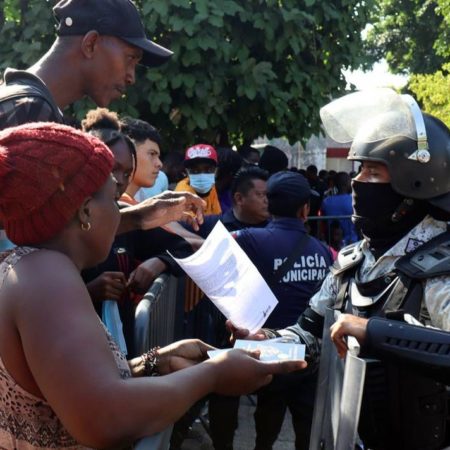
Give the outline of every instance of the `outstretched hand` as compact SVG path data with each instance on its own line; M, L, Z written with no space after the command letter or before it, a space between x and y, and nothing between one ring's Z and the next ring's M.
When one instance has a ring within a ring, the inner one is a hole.
M174 210L174 218L170 221L182 221L188 223L196 232L199 228L199 227L203 222L203 212L206 206L205 201L195 194L184 191L166 191L152 198L162 201L184 201L183 205L184 205L182 212L178 215Z
M206 363L211 364L215 364L217 368L217 377L214 392L224 395L233 396L247 394L255 391L272 381L273 375L288 373L306 368L307 362L299 360L289 361L265 362L259 361L260 351L247 352L239 349L234 349L215 357Z
M368 319L361 318L350 314L342 314L336 322L330 327L331 339L335 345L338 353L341 358L345 357L348 349L346 341L346 336L352 336L356 338L360 344L363 344L365 340Z
M171 344L158 350L158 372L162 375L168 374L194 365L207 359L207 351L215 349L211 346L197 339L185 339Z
M124 217L128 216L133 218L131 223L123 224L119 232L125 232L135 228L144 230L159 227L174 221L187 221L196 231L203 222L203 211L206 206L205 202L199 197L194 194L187 192L177 192L167 191L157 196L152 197L145 200L136 205L130 206L122 209L120 214Z

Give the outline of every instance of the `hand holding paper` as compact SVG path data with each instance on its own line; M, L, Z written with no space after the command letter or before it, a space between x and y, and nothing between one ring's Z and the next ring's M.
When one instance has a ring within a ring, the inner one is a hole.
M174 258L183 269L226 317L239 327L247 329L251 332L256 332L264 323L278 302L274 295L263 278L245 253L230 235L221 222L218 222L200 249L192 255L183 259Z

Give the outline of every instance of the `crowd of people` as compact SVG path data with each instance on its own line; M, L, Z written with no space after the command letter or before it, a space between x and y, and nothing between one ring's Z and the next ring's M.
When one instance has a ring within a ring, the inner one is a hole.
M147 38L135 4L127 0L62 0L54 7L58 36L49 51L28 70L7 69L0 91L0 220L12 247L0 256L0 447L8 449L56 448L118 448L175 424L171 448L179 449L192 415L208 399L211 436L215 450L232 450L240 395L257 393L255 450L273 449L287 409L292 413L296 449L309 449L322 335L328 332L340 356L345 358L347 336L356 336L369 360L359 431L363 449L437 450L449 443L447 384L450 378L450 291L447 223L450 219L450 131L440 120L421 112L415 100L386 89L374 95L355 93L334 101L320 110L325 131L338 142L352 142L348 159L361 163L357 173L318 171L317 167L290 168L286 153L269 144L260 151L247 145L235 150L208 143L187 143L184 153L166 151L159 132L143 118L123 117L106 108L134 82L137 63L154 68L169 60L172 52ZM192 255L220 220L266 280L279 302L260 331L252 334L225 319L190 279L185 281L185 340L137 354L133 333L135 307L160 273L183 274L173 258ZM230 346L236 337L257 340L281 338L306 345L306 361L260 362L258 352L232 350L209 359L206 351ZM123 325L124 346L113 337L101 320L107 304L116 306ZM64 117L63 109L86 95L98 105L80 122ZM323 329L326 309L334 309L337 320L330 330Z

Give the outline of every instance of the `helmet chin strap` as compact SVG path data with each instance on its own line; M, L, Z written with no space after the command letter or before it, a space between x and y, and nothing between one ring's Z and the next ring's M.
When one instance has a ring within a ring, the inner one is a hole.
M405 104L409 107L415 126L417 135L418 147L416 151L410 155L408 159L420 162L426 164L431 160L431 156L429 152L428 142L424 120L420 109L417 103L413 97L406 94L401 96Z

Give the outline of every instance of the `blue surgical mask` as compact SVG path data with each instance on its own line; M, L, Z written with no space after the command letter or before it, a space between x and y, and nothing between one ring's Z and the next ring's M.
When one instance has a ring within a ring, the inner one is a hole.
M204 173L199 174L189 174L189 179L190 185L197 193L201 194L205 194L209 192L212 188L215 182L215 173L210 174Z

